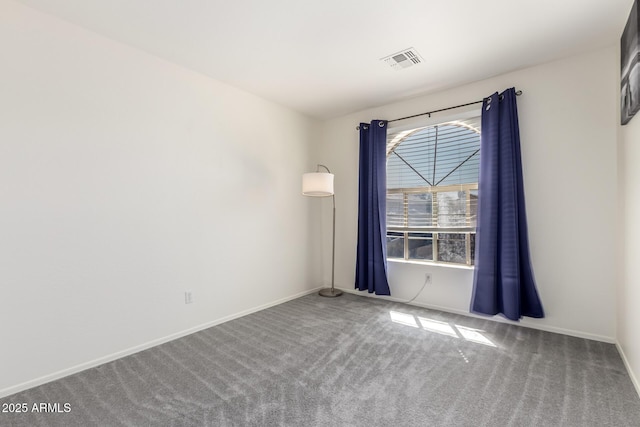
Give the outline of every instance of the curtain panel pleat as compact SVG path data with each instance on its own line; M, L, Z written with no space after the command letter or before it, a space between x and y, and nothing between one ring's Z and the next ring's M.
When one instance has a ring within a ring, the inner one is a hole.
M360 290L379 295L390 295L387 274L386 245L386 147L387 125L385 121L375 120L370 124L360 123L359 169L358 224L357 253L355 288Z
M539 318L544 317L544 311L536 289L530 258L521 161L520 142L515 88L510 88L501 94L495 93L483 101L478 208L478 224L476 234L476 251L471 312L490 315L503 314L507 319L518 320L524 316Z

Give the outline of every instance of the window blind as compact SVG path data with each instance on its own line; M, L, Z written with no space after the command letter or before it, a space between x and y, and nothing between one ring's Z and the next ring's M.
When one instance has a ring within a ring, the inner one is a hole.
M388 136L387 151L387 188L406 188L442 186L477 183L479 166L480 132L480 117L463 121L449 122L402 132L393 133Z
M391 133L388 137L387 150L387 227L404 227L416 229L425 227L456 228L475 227L475 216L477 204L477 188L480 153L480 117L463 121L449 122L402 132Z

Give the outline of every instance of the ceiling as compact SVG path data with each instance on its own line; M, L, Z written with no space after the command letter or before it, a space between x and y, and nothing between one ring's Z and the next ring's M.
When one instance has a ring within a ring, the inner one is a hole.
M22 3L265 98L313 117L324 119L463 84L577 53L618 43L633 0L324 0L320 1L284 0L17 0ZM416 49L424 60L422 64L397 71L380 60L384 57L410 47Z

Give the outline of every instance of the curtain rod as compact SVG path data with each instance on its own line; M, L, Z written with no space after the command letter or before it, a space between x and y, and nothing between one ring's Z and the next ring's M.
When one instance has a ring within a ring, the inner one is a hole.
M404 120L425 115L431 116L431 114L435 113L449 110L459 108L484 102L484 100L488 98L483 98L482 100L454 106L440 109L414 115L386 121L388 123ZM516 91L516 95L519 96L522 94L522 90ZM356 126L356 130L359 130L360 126Z

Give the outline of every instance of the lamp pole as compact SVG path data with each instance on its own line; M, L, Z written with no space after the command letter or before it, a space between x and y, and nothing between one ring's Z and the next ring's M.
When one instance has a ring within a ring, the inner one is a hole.
M335 198L335 194L332 194L333 213L332 214L332 263L331 284L331 288L326 288L319 291L319 296L330 297L336 297L342 295L343 292L335 289L335 281L334 283L335 275L335 222L336 213ZM328 173L332 173L327 166L318 163L317 168L317 172L321 166L326 169Z

